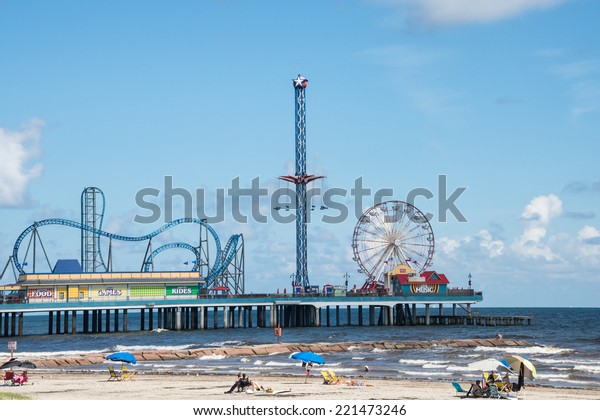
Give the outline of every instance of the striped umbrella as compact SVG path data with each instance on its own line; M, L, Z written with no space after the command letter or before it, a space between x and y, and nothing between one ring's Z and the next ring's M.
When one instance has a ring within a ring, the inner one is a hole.
M523 367L524 376L530 379L536 378L537 376L536 368L530 360L521 356L510 354L505 354L503 359L501 362L506 366L511 368L516 371L520 371L521 365L522 363Z

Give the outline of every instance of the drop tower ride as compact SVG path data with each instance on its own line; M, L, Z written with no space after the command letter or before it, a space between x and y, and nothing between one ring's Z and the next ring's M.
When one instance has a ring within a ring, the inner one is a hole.
M301 286L304 291L310 291L310 284L308 276L307 261L307 211L308 205L307 200L306 187L310 182L324 177L320 176L310 175L306 174L306 117L305 96L308 80L300 75L292 81L295 93L295 175L280 176L280 179L293 183L296 187L296 263L295 286Z

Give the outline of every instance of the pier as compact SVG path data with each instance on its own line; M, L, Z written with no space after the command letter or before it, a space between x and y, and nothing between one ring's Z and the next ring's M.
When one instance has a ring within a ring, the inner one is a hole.
M532 325L532 316L499 316L481 315L471 310L471 305L481 300L481 296L437 296L428 298L424 296L370 296L318 297L250 295L224 298L207 298L153 301L123 301L93 302L75 301L71 302L6 304L0 305L0 337L31 335L31 325L37 323L37 329L49 334L92 334L160 329L175 330L198 330L248 328L338 327L345 326L413 326L458 325L493 326ZM46 324L40 329L40 323Z

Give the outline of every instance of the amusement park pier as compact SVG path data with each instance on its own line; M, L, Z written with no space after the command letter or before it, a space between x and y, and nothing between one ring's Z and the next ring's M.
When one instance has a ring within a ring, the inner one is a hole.
M183 330L200 330L238 328L280 328L334 326L484 325L494 326L531 324L531 317L484 317L473 311L471 306L482 301L483 293L470 288L450 288L447 276L430 269L435 243L433 231L427 217L411 204L396 200L378 203L366 210L356 223L351 244L355 263L364 279L363 287L348 290L347 285L326 284L321 287L310 283L308 272L307 237L307 213L311 207L306 189L308 184L323 177L306 173L306 90L309 81L300 75L293 80L295 96L295 174L279 177L295 185L296 239L296 270L289 293L245 294L244 237L240 234L233 235L223 244L215 229L203 219L187 218L177 219L145 235L134 237L107 232L103 228L105 194L97 187L84 188L81 197L81 221L58 218L36 221L20 234L0 278L12 270L16 278L15 284L0 286L0 336L8 337L32 334L29 327L36 314L43 316L46 334L106 333L156 329ZM41 232L49 225L78 230L81 237L81 259L58 259L53 267L43 244ZM112 265L113 241L146 243L146 250L138 271L117 272ZM175 249L191 252L194 260L190 271L158 271L155 266L160 253ZM179 241L156 244L162 233L178 226L198 228L198 242L193 244ZM41 272L40 263L47 263L48 269Z

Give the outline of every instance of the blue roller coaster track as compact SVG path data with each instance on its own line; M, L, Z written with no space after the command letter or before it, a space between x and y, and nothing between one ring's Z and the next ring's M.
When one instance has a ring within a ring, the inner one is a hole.
M136 242L149 240L169 229L181 224L188 223L198 224L206 228L212 236L215 243L216 251L215 261L206 278L209 284L224 271L231 262L236 253L240 235L234 235L230 237L224 249L221 251L221 243L219 238L214 229L203 220L195 218L181 218L164 225L158 229L145 235L136 237L119 235L91 227L78 222L59 218L53 218L36 222L25 229L19 236L14 244L13 253L13 261L21 275L26 273L19 259L19 248L26 236L36 229L43 226L50 225L56 225L65 226L90 232L111 239L129 242L135 241ZM174 242L162 246L156 249L144 262L144 271L148 271L155 256L160 253L168 249L179 248L188 249L194 253L196 257L196 263L191 271L198 271L198 262L200 257L198 248L186 243L180 242Z

